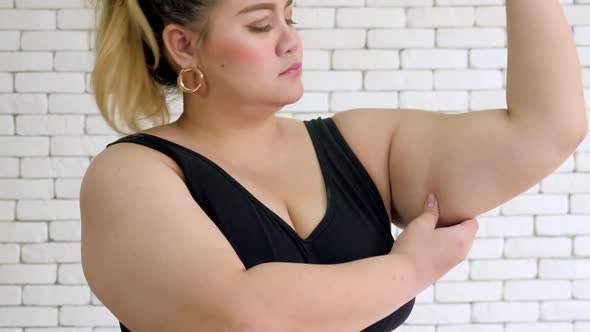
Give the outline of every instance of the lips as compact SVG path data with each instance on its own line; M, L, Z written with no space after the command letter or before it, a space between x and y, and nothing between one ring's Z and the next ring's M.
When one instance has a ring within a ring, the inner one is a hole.
M297 63L296 63L291 66L284 71L279 74L281 75L289 71L294 69L298 69L301 68L301 63L299 62Z

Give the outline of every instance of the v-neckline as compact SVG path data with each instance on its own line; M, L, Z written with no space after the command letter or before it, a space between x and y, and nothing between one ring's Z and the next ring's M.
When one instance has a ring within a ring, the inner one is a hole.
M327 206L324 215L309 235L305 239L290 225L281 217L256 197L246 188L230 174L224 169L216 163L202 154L196 151L177 143L161 137L146 133L137 133L129 135L131 136L141 136L150 137L171 144L192 155L200 158L210 164L215 168L239 189L243 192L264 210L268 213L294 236L300 241L309 243L313 241L318 234L323 230L331 219L333 207L332 196L332 181L327 171L325 162L321 154L320 148L315 140L314 136L310 128L312 124L308 121L302 120L313 146L316 157L319 163L324 184L326 195Z

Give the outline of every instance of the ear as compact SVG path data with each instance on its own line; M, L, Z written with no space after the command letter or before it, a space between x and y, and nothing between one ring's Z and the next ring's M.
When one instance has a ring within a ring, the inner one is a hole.
M197 34L187 28L181 26L176 24L168 24L164 29L162 33L163 43L170 60L174 65L174 69L179 70L179 68L192 67L196 65L197 39Z

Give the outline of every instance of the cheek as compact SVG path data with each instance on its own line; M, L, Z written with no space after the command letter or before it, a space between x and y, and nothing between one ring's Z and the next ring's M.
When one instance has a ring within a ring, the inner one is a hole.
M261 65L268 66L271 62L274 55L265 45L254 45L252 42L247 44L242 41L230 41L216 45L217 51L213 59L218 59L217 61L220 65L223 64L225 68L238 70L245 69L246 71L259 70Z

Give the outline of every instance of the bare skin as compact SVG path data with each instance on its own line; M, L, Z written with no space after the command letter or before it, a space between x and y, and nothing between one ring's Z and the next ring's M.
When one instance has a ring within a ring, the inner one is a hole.
M232 175L266 205L303 234L311 232L325 211L325 192L315 154L301 121L276 117L281 107L300 98L302 92L301 75L278 76L290 64L301 60L301 42L296 30L288 24L292 9L289 1L277 1L273 10L259 10L235 16L240 10L256 2L227 0L212 13L210 41L206 48L196 49L196 34L185 28L169 25L163 33L169 55L180 68L199 65L207 77L198 93L184 95L184 110L179 120L164 128L153 128L152 133L168 137L209 157ZM570 154L580 135L565 125L552 136L537 134L550 132L546 130L529 131L530 123L515 115L527 113L527 107L513 109L496 109L450 116L434 112L397 109L394 113L390 109L342 111L332 117L375 183L394 224L403 228L420 213L421 202L429 191L440 197L441 213L440 224L447 226L478 215L516 196L550 173ZM463 183L486 189L484 195L473 195ZM271 25L269 32L254 33L250 28ZM543 141L542 154L531 148ZM494 132L494 144L490 145L488 132ZM309 207L309 215L295 212ZM311 184L304 188L293 186L300 183ZM301 159L310 163L303 165L298 164ZM189 87L195 84L187 77ZM310 202L302 197L315 197ZM515 159L511 155L528 156ZM497 171L508 168L513 172Z
M291 1L278 1L274 9L261 9L237 14L257 1L226 0L211 13L209 43L203 48L196 48L198 36L187 28L169 24L163 34L168 54L175 64L176 69L198 66L205 76L202 86L195 94L183 93L183 111L178 120L166 125L142 131L177 143L206 156L225 170L257 198L289 224L304 238L310 234L325 214L327 203L325 186L319 164L310 138L302 121L275 115L285 105L296 102L303 95L302 73L279 75L295 63L302 62L302 43L296 30L291 24L292 6ZM184 180L184 175L171 159L162 154L161 159ZM195 76L188 72L184 77L187 86L192 87L196 86ZM268 25L273 26L268 32L253 32L252 28L261 28Z

